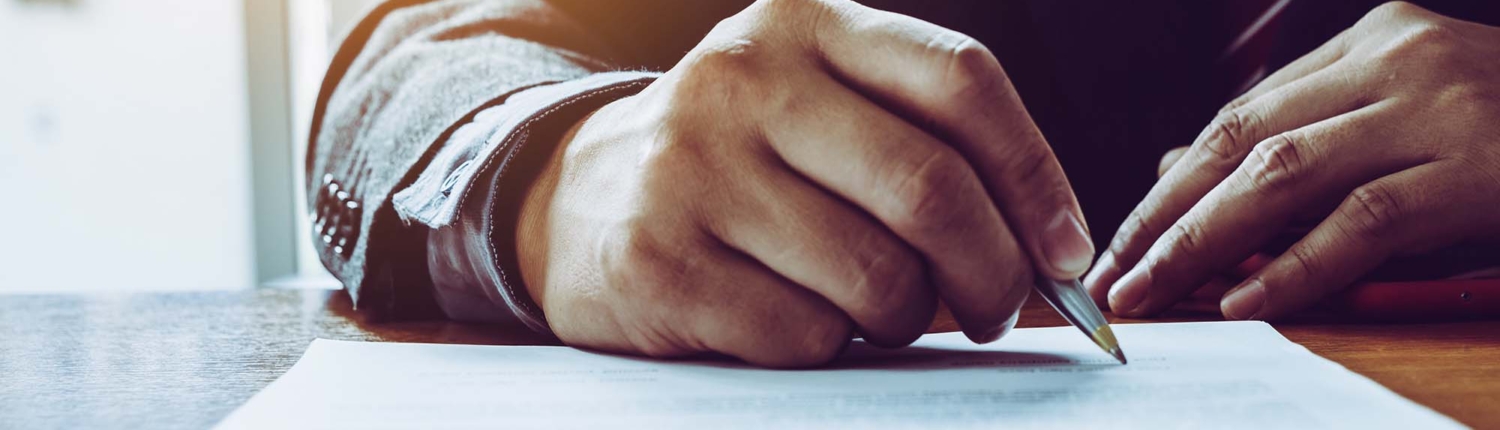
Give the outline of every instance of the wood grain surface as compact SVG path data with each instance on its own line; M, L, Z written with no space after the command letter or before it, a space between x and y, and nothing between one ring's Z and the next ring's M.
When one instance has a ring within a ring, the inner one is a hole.
M0 429L208 428L294 364L312 339L487 344L557 344L553 339L523 331L439 321L367 324L351 311L346 294L323 291L261 290L225 293L0 296ZM1477 428L1500 428L1500 322L1393 325L1367 325L1301 321L1276 325L1285 336L1414 400ZM1064 325L1064 321L1042 303L1032 302L1023 311L1020 327ZM1164 319L1176 321L1217 319L1212 312L1180 311ZM952 329L952 323L942 318L934 328Z

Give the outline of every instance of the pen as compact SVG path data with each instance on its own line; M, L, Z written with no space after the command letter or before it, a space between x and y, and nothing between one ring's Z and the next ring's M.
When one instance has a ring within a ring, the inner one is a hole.
M1038 274L1035 288L1063 317L1089 337L1102 349L1113 356L1123 365L1127 362L1125 355L1105 318L1078 280L1060 281Z

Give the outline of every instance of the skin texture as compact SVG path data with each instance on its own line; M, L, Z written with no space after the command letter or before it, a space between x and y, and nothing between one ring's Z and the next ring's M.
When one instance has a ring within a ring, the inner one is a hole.
M676 66L641 93L606 105L570 130L523 206L520 226L522 277L560 340L575 346L661 357L717 353L772 367L810 366L832 360L855 335L887 348L908 345L931 323L939 300L948 306L966 334L977 343L996 340L1010 328L1037 275L1073 279L1086 272L1093 254L1082 215L1063 172L992 53L969 37L909 17L873 10L845 0L765 0L722 22Z
M1161 312L1253 253L1290 225L1311 222L1316 226L1291 249L1226 294L1220 306L1228 319L1273 319L1293 313L1348 285L1392 257L1467 242L1493 243L1500 235L1500 164L1500 44L1500 29L1447 18L1399 1L1382 6L1320 48L1294 62L1226 106L1190 147L1167 155L1164 176L1130 216L1086 281L1094 297L1122 316L1143 317Z

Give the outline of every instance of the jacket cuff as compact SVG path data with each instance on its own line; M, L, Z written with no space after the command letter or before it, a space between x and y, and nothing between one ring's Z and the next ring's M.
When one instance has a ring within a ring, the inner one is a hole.
M519 322L538 332L549 332L543 313L531 299L520 279L515 228L523 198L565 131L579 119L603 105L638 92L659 75L645 72L608 72L574 80L534 87L514 94L500 104L483 109L455 131L412 185L394 195L393 202L398 214L407 223L417 222L433 229L428 240L429 268L437 301L450 319L504 323Z

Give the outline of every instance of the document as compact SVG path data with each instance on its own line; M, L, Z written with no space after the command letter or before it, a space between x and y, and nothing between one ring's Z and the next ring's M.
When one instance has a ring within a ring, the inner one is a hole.
M610 355L563 347L491 346L371 343L316 340L293 368L220 423L222 429L329 429L336 428L513 429L676 428L726 430L737 429L1076 428L1409 428L1438 429L1463 427L1285 339L1271 327L1259 321L1114 325L1130 364L1120 365L1072 327L1017 329L998 342L976 346L958 333L926 335L909 348L885 351L856 341L845 355L826 367L807 370L768 370L728 361L669 361Z

